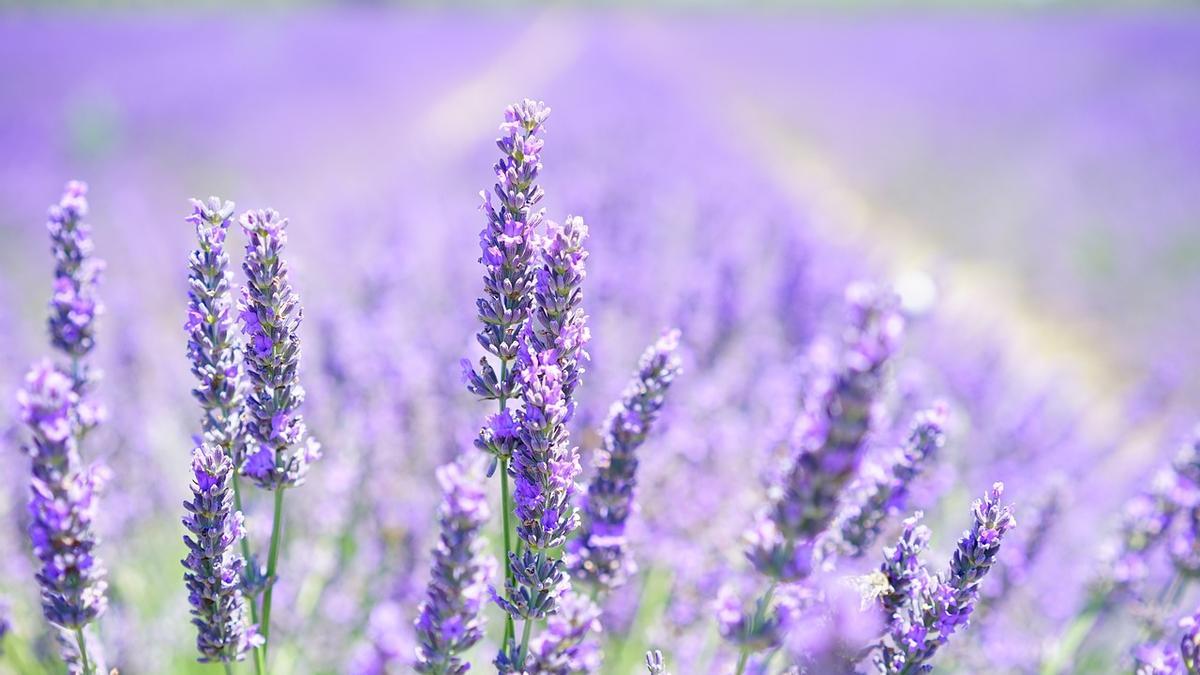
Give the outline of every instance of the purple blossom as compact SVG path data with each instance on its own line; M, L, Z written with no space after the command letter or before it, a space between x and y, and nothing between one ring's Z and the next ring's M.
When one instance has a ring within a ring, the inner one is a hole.
M232 662L242 660L249 650L262 642L255 626L249 623L247 602L240 587L244 561L235 551L235 546L245 536L241 511L234 511L232 485L234 465L224 449L216 445L203 445L194 450L192 460L192 500L183 502L187 513L182 522L190 534L183 536L189 552L182 562L186 570L184 577L189 593L193 622L198 630L196 643L200 662Z
M878 536L887 516L905 510L910 485L943 444L947 410L943 403L916 414L909 436L903 445L877 462L868 462L863 465L861 477L851 486L848 496L829 529L818 545L821 557L826 558L839 554L850 557L862 556Z
M483 329L477 335L478 344L502 362L501 372L498 376L484 358L479 373L467 361L463 363L464 378L473 394L486 399L507 399L516 396L517 376L506 367L517 358L521 332L531 313L536 276L533 260L538 248L535 233L544 217L544 211L536 207L543 197L542 188L535 183L541 169L540 154L543 144L543 125L551 110L540 102L527 100L507 108L497 145L503 154L494 166L496 181L492 192L481 192L483 210L487 216L487 224L480 233L481 263L485 269L483 294L476 303Z
M204 442L218 446L233 460L236 468L241 465L242 445L241 441L242 369L240 348L234 337L234 303L232 293L232 277L225 243L235 204L211 197L207 203L192 199L193 212L187 219L196 229L198 245L189 258L189 294L188 314L185 328L188 333L188 355L197 384L192 392L204 410L202 425Z
M288 268L281 255L287 241L287 220L271 209L244 213L239 221L248 238L243 266L247 278L239 308L245 337L251 348L244 357L250 388L246 401L245 428L249 445L242 473L266 490L293 487L303 483L311 463L320 458L320 446L308 433L300 408L306 394L298 379L300 352L298 329L302 318L302 308L288 278Z
M611 408L606 422L603 446L596 454L594 475L582 500L583 518L581 532L569 543L567 560L574 579L587 581L604 590L621 586L635 568L626 544L625 527L633 509L638 464L637 451L647 438L665 400L666 393L681 367L677 354L679 331L673 330L665 333L642 354L638 368L619 400Z
M94 257L90 226L84 220L88 213L87 184L77 181L72 181L67 184L60 202L49 209L47 226L51 239L55 268L53 293L50 305L49 329L53 346L69 357L75 366L72 372L78 390L89 382L90 375L82 360L90 354L95 345L95 320L104 310L96 293L105 266L104 261Z
M559 600L558 611L548 618L545 630L531 641L524 670L532 675L578 675L597 672L600 666L601 655L597 637L601 630L600 610L591 599L569 590Z
M591 337L582 305L582 283L586 274L586 262L588 255L584 245L589 230L581 217L568 216L562 225L552 222L547 223L548 234L537 242L543 265L536 270L533 317L536 328L531 335L532 348L539 352L554 351L561 374L563 395L567 406L566 421L570 420L574 413L574 391L578 387L584 370L581 362L589 359L586 347Z
M646 652L645 661L648 675L671 675L666 669L666 667L661 650L654 649Z
M931 535L930 529L920 523L922 513L918 512L904 521L902 533L894 546L886 551L879 572L886 587L882 587L877 598L885 616L890 622L906 606L911 603L915 593L921 589L928 576L920 557L921 552L927 548Z
M431 575L426 598L420 606L416 627L418 638L415 667L418 672L457 674L466 672L470 666L460 658L462 654L482 638L485 622L481 612L488 599L488 585L495 569L494 558L483 553L486 542L479 534L491 515L479 475L463 460L440 467L436 474L444 496L439 512L441 532L434 551Z
M876 664L880 672L888 674L926 672L932 668L927 663L953 634L967 626L979 596L979 586L994 564L1004 535L1016 525L1011 506L1001 504L1003 485L997 482L982 499L975 502L972 508L974 519L972 527L959 540L948 570L944 575L927 578L919 585L906 608L893 615L885 641L876 655Z
M748 557L760 573L782 581L799 580L811 574L814 543L833 520L841 493L858 469L865 450L865 440L871 428L874 407L882 389L886 364L896 350L904 325L895 296L886 290L858 283L846 291L850 320L844 336L841 358L834 371L818 377L810 385L803 410L794 432L794 456L780 483L771 488L769 505L749 534Z
M22 420L30 430L32 442L24 446L32 461L32 477L28 510L30 518L28 530L40 568L37 574L42 593L43 611L48 621L67 630L79 630L103 613L107 605L105 571L94 552L98 542L94 527L99 492L108 476L107 470L99 466L83 469L78 447L79 440L85 430L79 419L79 396L70 377L47 360L34 365L25 379L25 387L18 395Z

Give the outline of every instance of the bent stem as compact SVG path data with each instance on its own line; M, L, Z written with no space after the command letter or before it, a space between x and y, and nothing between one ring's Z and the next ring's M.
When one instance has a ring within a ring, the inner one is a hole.
M271 538L267 564L267 584L263 596L262 621L260 628L263 638L263 643L260 650L264 666L267 659L267 652L269 645L270 623L272 600L282 528L282 509L284 492L285 488L279 486L275 491L273 522Z

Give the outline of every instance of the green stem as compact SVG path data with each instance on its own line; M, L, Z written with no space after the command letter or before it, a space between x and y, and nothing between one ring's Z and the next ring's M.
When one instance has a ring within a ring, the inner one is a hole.
M226 675L233 675L233 669L231 663L228 661L223 661L223 664Z
M534 622L531 618L524 621L521 646L519 653L519 661L522 665L523 668L528 655L528 646L530 639L532 626Z
M231 480L233 488L235 509L245 515L245 511L243 505L238 471L234 470ZM240 543L245 564L249 565L251 562L251 549L247 532L241 538ZM258 622L258 612L256 603L250 601L251 620L256 626Z
M81 662L82 670L85 675L90 675L94 672L91 666L82 627L75 629L74 633Z
M1094 629L1105 610L1107 602L1108 593L1097 593L1068 626L1059 642L1052 652L1049 658L1044 661L1039 671L1041 675L1056 675L1063 671L1065 665L1074 662L1077 653Z
M509 461L508 457L501 457L499 467L501 475L503 541L504 549L500 562L505 572L506 587L510 586L513 579L513 574L509 561L509 556L512 551L510 518L514 509L510 492L508 469ZM515 636L515 628L512 616L505 612L505 623L504 644L507 645ZM499 381L502 391L508 376L508 359L501 359ZM498 399L500 413L505 412L507 405L507 396L502 392Z
M263 638L261 650L264 666L267 659L267 652L269 645L270 623L273 591L275 582L278 556L282 530L282 514L284 487L278 487L275 491L273 522L267 565L267 585L263 596L262 621L260 628Z
M773 579L762 597L758 602L748 630L749 634L754 634L765 617L774 593L777 587L778 582ZM739 657L736 669L736 675L741 675L744 673L750 654L748 647L743 646L740 650Z

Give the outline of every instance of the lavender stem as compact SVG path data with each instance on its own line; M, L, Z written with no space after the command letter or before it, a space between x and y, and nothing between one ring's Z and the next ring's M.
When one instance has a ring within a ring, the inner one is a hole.
M267 564L267 584L263 597L261 632L263 637L263 643L261 649L262 659L265 665L268 653L272 600L282 528L282 514L284 489L281 485L275 492L272 532Z
M91 666L87 649L82 625L74 631L80 657L83 675L90 675L94 672Z

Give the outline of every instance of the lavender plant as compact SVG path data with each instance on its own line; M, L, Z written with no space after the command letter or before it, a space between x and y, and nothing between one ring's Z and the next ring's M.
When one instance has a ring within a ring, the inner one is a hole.
M320 445L308 433L300 408L306 394L298 379L300 348L298 330L302 317L302 309L288 277L288 268L281 255L287 242L287 220L271 209L244 213L239 222L248 239L242 267L247 278L239 308L247 349L244 361L250 390L246 398L244 431L248 448L240 472L261 488L274 492L274 507L259 625L263 640L261 650L264 663L269 646L272 603L283 524L283 498L286 489L297 487L304 482L311 464L322 456Z
M610 411L606 422L603 445L595 457L595 471L582 500L582 526L576 537L569 542L567 560L574 580L587 583L600 590L610 590L623 584L636 570L625 540L626 522L633 511L638 463L637 451L646 440L665 401L666 394L681 367L677 353L680 331L673 330L665 333L642 354L634 376Z
M902 539L883 567L884 575L897 582L881 600L888 610L895 604L897 594L908 595L906 604L890 616L888 631L874 661L880 673L907 675L932 671L928 662L953 634L967 626L978 599L980 584L995 563L1003 537L1016 525L1011 506L1002 504L1003 485L997 482L972 508L975 523L959 540L945 576L927 576L915 561L914 544ZM911 539L915 533L906 526L905 537Z
M28 531L39 566L36 577L41 589L43 616L63 632L59 635L64 661L77 663L80 671L88 675L97 669L96 655L90 654L84 629L107 609L106 572L95 551L98 541L94 527L99 493L109 476L103 465L85 466L79 447L85 436L102 420L103 410L84 399L97 376L86 359L94 348L95 317L102 311L96 292L104 262L92 256L90 228L83 220L87 213L86 184L70 181L60 202L50 208L47 226L55 262L55 277L49 324L52 345L69 358L69 370L64 371L46 359L34 365L17 395L21 421L28 427L32 441L24 447L32 462Z
M437 477L445 497L439 510L440 536L434 552L430 581L415 624L420 641L416 649L416 670L421 673L464 674L471 666L462 659L462 654L482 638L485 622L481 612L487 601L489 584L495 568L495 560L483 552L485 542L479 535L491 516L480 478L466 459L438 468Z

